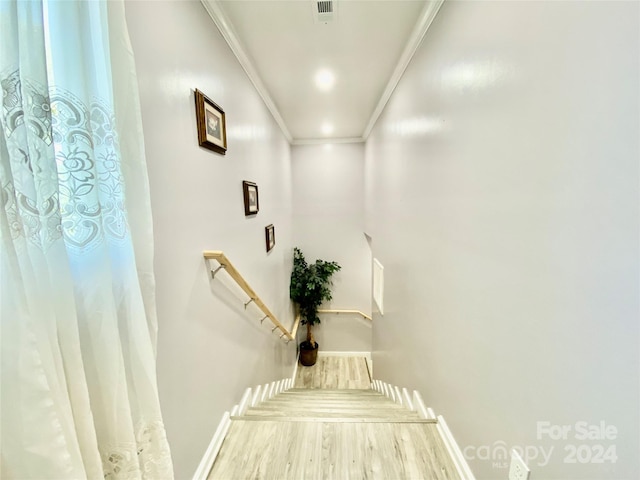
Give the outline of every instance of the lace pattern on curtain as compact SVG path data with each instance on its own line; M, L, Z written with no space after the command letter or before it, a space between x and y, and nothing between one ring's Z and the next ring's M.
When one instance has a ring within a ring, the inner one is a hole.
M14 240L21 236L44 251L54 242L62 236L61 221L57 190L57 173L46 159L52 143L50 106L50 100L46 90L30 82L21 83L19 74L17 70L0 79L3 93L3 108L2 112L4 132L10 157L13 164L13 183L11 172L2 171L2 203L7 214L11 235ZM25 144L16 138L20 133L21 127L25 127L21 133L28 136L32 141L32 147L27 152L21 145ZM38 189L34 184L34 180L38 182ZM27 115L23 112L26 107Z
M104 472L104 478L111 480L132 480L143 478L152 480L166 478L168 472L172 472L172 463L169 451L166 447L167 443L164 426L161 421L152 421L150 422L141 422L136 429L136 445L105 446L100 448Z
M124 205L124 184L120 168L117 136L114 127L115 121L113 112L96 99L88 106L68 92L56 88L49 97L47 89L29 81L22 82L17 70L0 80L3 91L3 120L7 145L13 165L15 191L9 179L2 185L3 204L8 216L13 239L23 235L33 244L46 251L49 245L64 235L66 244L71 250L93 248L106 236L111 240L121 241L127 238L128 230ZM27 152L22 149L21 144L14 136L22 126L26 127L26 133L36 146ZM47 151L54 143L57 171L44 161ZM37 190L31 182L34 177L39 184ZM42 191L49 193L48 197L42 198Z

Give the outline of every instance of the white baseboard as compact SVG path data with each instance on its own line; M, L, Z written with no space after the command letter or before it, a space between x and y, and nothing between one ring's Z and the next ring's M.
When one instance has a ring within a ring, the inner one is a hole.
M411 396L406 388L400 388L379 380L372 380L373 389L381 393L399 404L404 405L408 408L417 412L420 418L437 420L437 430L457 470L460 477L464 480L476 480L472 473L464 456L442 416L436 416L431 408L426 408L422 397L418 391L414 391Z
M212 468L216 458L219 452L225 437L231 425L230 414L229 412L225 412L201 461L193 477L193 480L206 480Z
M192 480L206 480L214 464L216 458L222 446L224 440L231 426L231 417L237 415L243 415L246 410L249 406L254 406L262 401L267 400L280 393L287 390L293 386L293 379L286 378L281 380L272 382L264 385L257 385L254 389L248 388L244 393L239 403L233 406L230 412L225 412L200 463L197 468Z
M468 465L468 464L443 417L438 415L437 420L437 428L441 436L450 455L453 460L462 479L467 480L475 480L475 478Z
M371 352L367 351L318 351L318 356L321 357L365 357L368 362L371 362Z

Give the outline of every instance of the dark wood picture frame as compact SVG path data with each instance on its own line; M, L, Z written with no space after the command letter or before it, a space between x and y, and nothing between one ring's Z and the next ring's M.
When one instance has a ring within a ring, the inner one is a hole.
M275 244L275 228L273 224L269 225L265 227L265 231L266 251L268 252L274 248Z
M199 145L215 152L225 155L227 150L226 123L226 118L224 110L200 91L196 89L194 94L196 110L196 119Z
M242 181L243 188L244 206L245 216L254 215L258 213L259 209L259 202L258 187L256 183L248 181Z

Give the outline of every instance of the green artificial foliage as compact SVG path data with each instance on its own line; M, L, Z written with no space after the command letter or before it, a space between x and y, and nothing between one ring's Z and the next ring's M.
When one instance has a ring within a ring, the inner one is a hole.
M342 268L337 262L329 262L318 259L314 264L308 264L301 250L294 247L294 259L290 287L290 297L298 306L301 316L301 323L307 325L307 340L309 348L316 348L311 327L320 322L317 313L319 307L324 302L332 299L331 289L332 283L331 276Z

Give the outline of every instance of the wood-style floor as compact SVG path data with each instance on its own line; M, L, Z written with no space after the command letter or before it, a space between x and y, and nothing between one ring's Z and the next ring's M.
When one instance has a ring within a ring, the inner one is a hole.
M242 416L231 417L231 425L208 478L214 480L262 479L267 480L298 480L315 479L348 480L377 479L386 480L459 479L456 469L438 433L436 420L421 419L418 414L371 389L368 371L364 357L319 357L315 367L299 367L294 388L247 409Z
M209 479L268 479L277 480L330 479L343 480L382 479L386 480L409 479L451 479L458 478L453 467L444 468L440 459L447 455L439 443L435 424L389 423L326 423L304 422L259 422L241 421L234 423ZM260 449L247 449L247 438L262 445Z
M315 365L307 368L299 363L294 385L296 388L329 389L366 389L370 388L371 381L365 357L341 357L319 356Z

